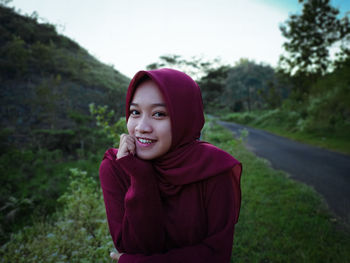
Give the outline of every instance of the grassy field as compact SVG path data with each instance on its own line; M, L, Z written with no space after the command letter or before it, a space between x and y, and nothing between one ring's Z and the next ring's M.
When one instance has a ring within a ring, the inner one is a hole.
M284 112L277 110L265 111L247 113L230 113L221 118L221 120L234 122L246 125L252 127L262 129L281 136L289 138L293 140L309 144L334 151L346 154L350 154L350 129L349 125L342 127L335 127L334 129L324 128L304 129L305 122L299 120L296 113L292 112Z
M350 262L350 236L349 227L335 219L329 212L321 197L311 188L288 178L285 173L273 170L266 160L257 157L244 148L240 140L233 140L230 132L210 121L204 126L203 139L209 141L230 153L243 163L243 173L241 182L242 190L242 207L239 221L236 226L235 239L231 262ZM58 199L63 208L57 212L53 219L48 221L38 220L33 226L25 228L21 231L13 235L10 241L0 248L0 262L110 262L108 254L114 247L108 232L101 191L95 179L97 174L87 174L77 169L72 169L68 178L70 185L65 194Z

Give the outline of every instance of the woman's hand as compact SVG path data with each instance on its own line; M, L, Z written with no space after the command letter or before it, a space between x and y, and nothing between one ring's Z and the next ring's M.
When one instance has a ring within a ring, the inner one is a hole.
M135 139L131 136L127 134L121 134L120 138L120 142L119 147L117 154L117 159L119 159L130 154L131 154L135 155L136 149L135 143Z
M124 253L115 252L111 252L110 255L111 258L117 262L118 262L118 261L123 254Z

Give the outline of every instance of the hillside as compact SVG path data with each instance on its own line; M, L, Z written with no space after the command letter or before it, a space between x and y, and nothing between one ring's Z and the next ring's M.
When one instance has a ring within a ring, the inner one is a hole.
M0 190L0 244L9 239L10 235L37 220L51 216L60 206L57 200L67 187L66 171L73 165L93 171L98 171L97 163L106 149L115 143L97 127L95 118L90 114L90 104L95 103L94 112L101 113L99 106L108 105L108 111L115 110L109 115L112 123L120 118L124 110L124 99L129 79L111 67L100 62L72 40L57 33L53 24L39 23L35 17L23 16L0 3L0 118L0 179L2 186Z
M98 105L107 105L116 111L116 117L120 116L123 110L125 92L129 79L110 66L101 63L75 42L68 38L57 33L54 25L43 23L38 23L37 18L19 15L12 9L0 5L0 74L1 92L0 101L1 107L0 114L1 118L2 136L9 133L8 143L25 143L30 142L28 132L34 136L35 131L50 130L57 131L74 128L76 122L71 116L84 116L89 114L89 104L94 103Z

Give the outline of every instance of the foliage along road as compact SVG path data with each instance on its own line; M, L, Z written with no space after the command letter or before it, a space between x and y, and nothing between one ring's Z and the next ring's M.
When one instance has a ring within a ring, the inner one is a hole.
M330 209L337 215L349 222L350 220L350 156L334 152L293 141L270 133L265 131L248 127L234 123L219 121L220 124L229 129L239 136L242 129L247 129L249 133L246 139L246 146L257 155L269 160L273 168L285 171L293 178L311 186L324 197Z

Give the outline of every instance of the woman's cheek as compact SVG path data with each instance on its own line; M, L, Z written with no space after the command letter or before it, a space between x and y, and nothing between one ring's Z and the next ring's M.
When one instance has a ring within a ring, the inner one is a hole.
M129 117L127 124L127 128L129 135L134 135L134 129L135 125L134 121L130 118Z

